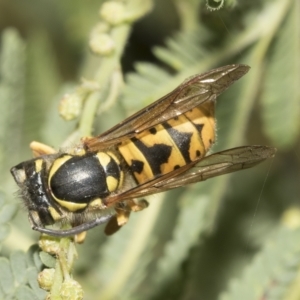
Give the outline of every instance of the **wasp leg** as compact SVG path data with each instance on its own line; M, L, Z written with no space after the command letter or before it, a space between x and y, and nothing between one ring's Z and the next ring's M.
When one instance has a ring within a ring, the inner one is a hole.
M138 201L132 200L128 200L126 201L121 205L115 208L117 215L116 213L117 222L120 227L126 224L127 223L131 212L137 212L142 210L148 207L149 205L149 203L145 200L143 199Z
M80 233L75 235L74 238L75 243L80 244L84 243L87 233L87 231L84 231Z
M31 142L29 146L33 153L34 158L35 157L38 157L43 155L47 155L56 153L55 149L49 146L39 142L34 141L32 142Z
M120 227L126 224L127 223L130 216L131 210L129 206L128 207L126 202L126 205L125 205L121 207L117 207L115 208L116 214L116 218L117 222Z
M142 200L133 201L135 200L127 200L126 203L130 209L131 211L136 212L140 211L148 207L149 205L149 203L144 199L140 199Z
M109 221L106 225L104 230L105 234L109 236L117 232L121 227L118 223L117 219L117 215L114 215Z
M119 205L115 207L116 215L112 218L110 220L107 224L105 228L105 234L107 235L111 235L118 231L118 230L128 222L130 215L131 212L137 212L143 210L143 209L148 207L149 203L145 200L144 199L137 201L132 200L128 200L119 204Z

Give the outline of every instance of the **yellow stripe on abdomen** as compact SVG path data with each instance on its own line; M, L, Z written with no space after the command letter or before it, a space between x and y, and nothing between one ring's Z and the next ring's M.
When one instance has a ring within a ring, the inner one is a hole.
M215 140L215 118L214 114L215 108L215 103L212 101L208 101L210 102L205 103L198 107L196 107L190 111L186 112L185 114L188 119L197 127L204 145L205 149L205 153L210 149Z
M118 148L121 154L124 158L131 169L137 181L141 183L148 181L159 175L167 173L173 170L176 165L184 166L185 161L176 145L170 136L160 123L152 128L137 135L133 138L121 144Z
M157 125L149 129L138 134L133 138L122 143L118 148L121 154L127 163L136 179L140 184L148 181L156 177L170 172L177 168L181 167L194 160L205 155L205 148L201 138L200 132L196 126L184 115L179 116Z

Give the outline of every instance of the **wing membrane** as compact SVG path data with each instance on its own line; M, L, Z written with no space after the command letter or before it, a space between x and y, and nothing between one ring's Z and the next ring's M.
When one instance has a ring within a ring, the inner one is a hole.
M92 151L98 151L116 144L132 137L136 134L146 129L170 119L206 102L207 101L214 101L218 95L224 91L237 80L247 73L250 67L246 65L238 64L221 67L202 74L193 76L189 78L174 90L170 93L123 121L101 135L84 141L88 149Z
M129 199L138 198L153 194L158 193L189 184L206 180L210 178L244 169L250 168L255 165L260 163L266 159L274 156L277 149L265 146L243 146L215 153L197 161L191 163L162 176L124 192L109 197L105 199L109 205L118 201L123 201Z

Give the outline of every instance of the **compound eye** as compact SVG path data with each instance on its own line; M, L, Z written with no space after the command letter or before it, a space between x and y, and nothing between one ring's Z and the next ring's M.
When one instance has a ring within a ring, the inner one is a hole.
M49 211L49 207L55 206L47 185L47 178L46 174L47 170L45 161L41 158L37 158L20 164L12 168L11 172L15 180L20 187L23 196L24 202L29 212L29 218L33 226L39 225L40 226L50 225L54 223L54 219Z

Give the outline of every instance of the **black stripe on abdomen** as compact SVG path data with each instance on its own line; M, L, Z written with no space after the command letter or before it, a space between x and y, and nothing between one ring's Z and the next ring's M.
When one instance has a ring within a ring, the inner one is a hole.
M192 162L191 161L191 160L189 152L191 142L191 138L193 134L192 132L181 132L177 130L166 122L161 124L166 130L178 148L182 155L186 163Z
M172 149L172 147L168 145L164 144L155 144L152 146L147 146L140 140L136 138L132 138L131 140L143 155L148 163L155 177L156 176L161 174L161 165L168 162Z

